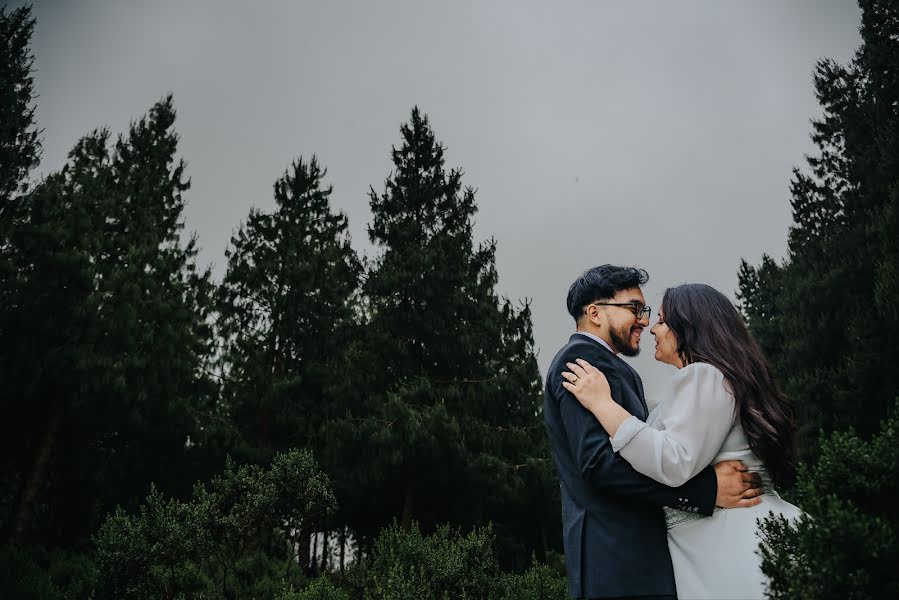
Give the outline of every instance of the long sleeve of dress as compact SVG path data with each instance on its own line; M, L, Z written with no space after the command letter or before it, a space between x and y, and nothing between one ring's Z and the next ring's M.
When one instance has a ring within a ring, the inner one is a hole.
M716 367L703 363L695 363L678 370L669 397L663 399L648 420L649 425L632 416L621 424L611 442L613 450L626 460L639 472L665 485L680 486L708 466L720 449L732 427L735 417L735 400L725 385L723 374Z
M584 408L576 398L562 387L561 368L550 368L546 384L551 404L547 410L551 413L555 409L559 417L561 450L571 459L572 471L597 492L618 496L623 499L657 506L682 507L695 507L698 513L708 515L713 513L717 487L716 475L712 469L705 470L681 486L666 486L640 473L630 465L624 457L614 451L609 435L591 412ZM636 380L633 387L629 387L629 375L627 365L596 344L586 342L572 345L556 361L558 366L582 358L601 369L608 378L613 397L636 416L642 403Z

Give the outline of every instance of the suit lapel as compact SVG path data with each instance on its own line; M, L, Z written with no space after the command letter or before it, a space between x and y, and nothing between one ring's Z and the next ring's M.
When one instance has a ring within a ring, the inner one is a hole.
M587 336L576 333L570 337L569 343L586 341L600 348L611 356L613 360L618 366L618 370L625 374L624 377L629 377L637 394L643 413L642 415L634 415L644 421L648 416L648 407L645 400L645 396L642 384L634 369L617 355L609 350L606 346Z
M634 383L634 386L643 410L643 415L640 415L641 420L645 421L649 413L647 404L645 398L645 394L642 383L634 369L626 362L616 356L616 357L625 367Z

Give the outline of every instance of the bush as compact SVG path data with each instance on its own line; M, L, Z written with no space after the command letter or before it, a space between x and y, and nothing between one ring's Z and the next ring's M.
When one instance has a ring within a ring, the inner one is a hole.
M445 525L429 536L423 535L416 524L406 531L395 523L377 538L371 555L353 565L346 577L351 597L375 598L388 600L410 598L567 598L565 579L547 566L534 564L525 574L511 574L500 571L494 550L495 538L491 527L484 527L464 534Z
M564 599L569 598L567 591L567 581L555 570L547 565L539 564L535 560L530 569L523 574L505 574L501 580L501 592L500 597L505 600L525 600Z
M54 599L60 597L60 590L54 585L49 576L34 560L29 552L13 546L5 546L0 549L0 587L5 597L15 598L23 600L33 600Z
M180 595L215 597L273 598L286 583L299 585L304 581L292 549L299 542L298 532L312 530L335 509L336 504L327 479L308 452L292 450L275 456L269 467L237 466L228 460L225 473L206 484L196 485L193 499L188 503L166 498L153 489L138 514L129 514L120 509L105 521L95 539L98 574L97 598L174 598Z
M311 581L309 585L304 589L300 591L294 591L292 587L286 589L274 599L276 600L349 600L349 596L343 591L335 586L328 577L322 576Z
M866 442L851 432L833 434L822 440L820 460L814 467L801 469L797 489L804 515L794 524L782 518L770 517L762 522L762 570L770 578L769 597L776 599L799 598L897 598L899 593L899 505L896 501L899 487L899 402L892 416L882 424L879 434Z
M18 547L14 546L2 546L0 550L0 596L25 600L49 599L58 600L79 600L89 597L95 584L95 566L88 555L53 548L48 550L41 546Z

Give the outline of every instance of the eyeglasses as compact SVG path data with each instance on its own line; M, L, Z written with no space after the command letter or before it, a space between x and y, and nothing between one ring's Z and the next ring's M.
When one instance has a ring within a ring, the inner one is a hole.
M650 318L652 308L637 301L633 301L631 302L623 303L601 302L593 302L592 305L613 306L618 306L628 308L638 320L642 320L644 316L648 319Z

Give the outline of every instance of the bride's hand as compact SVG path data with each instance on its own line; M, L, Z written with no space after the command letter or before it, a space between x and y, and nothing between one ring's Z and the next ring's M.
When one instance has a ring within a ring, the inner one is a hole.
M580 358L574 363L565 363L570 371L566 371L561 374L566 381L562 382L563 387L574 395L587 410L593 412L600 403L612 400L611 391L605 375L595 367L586 361Z

